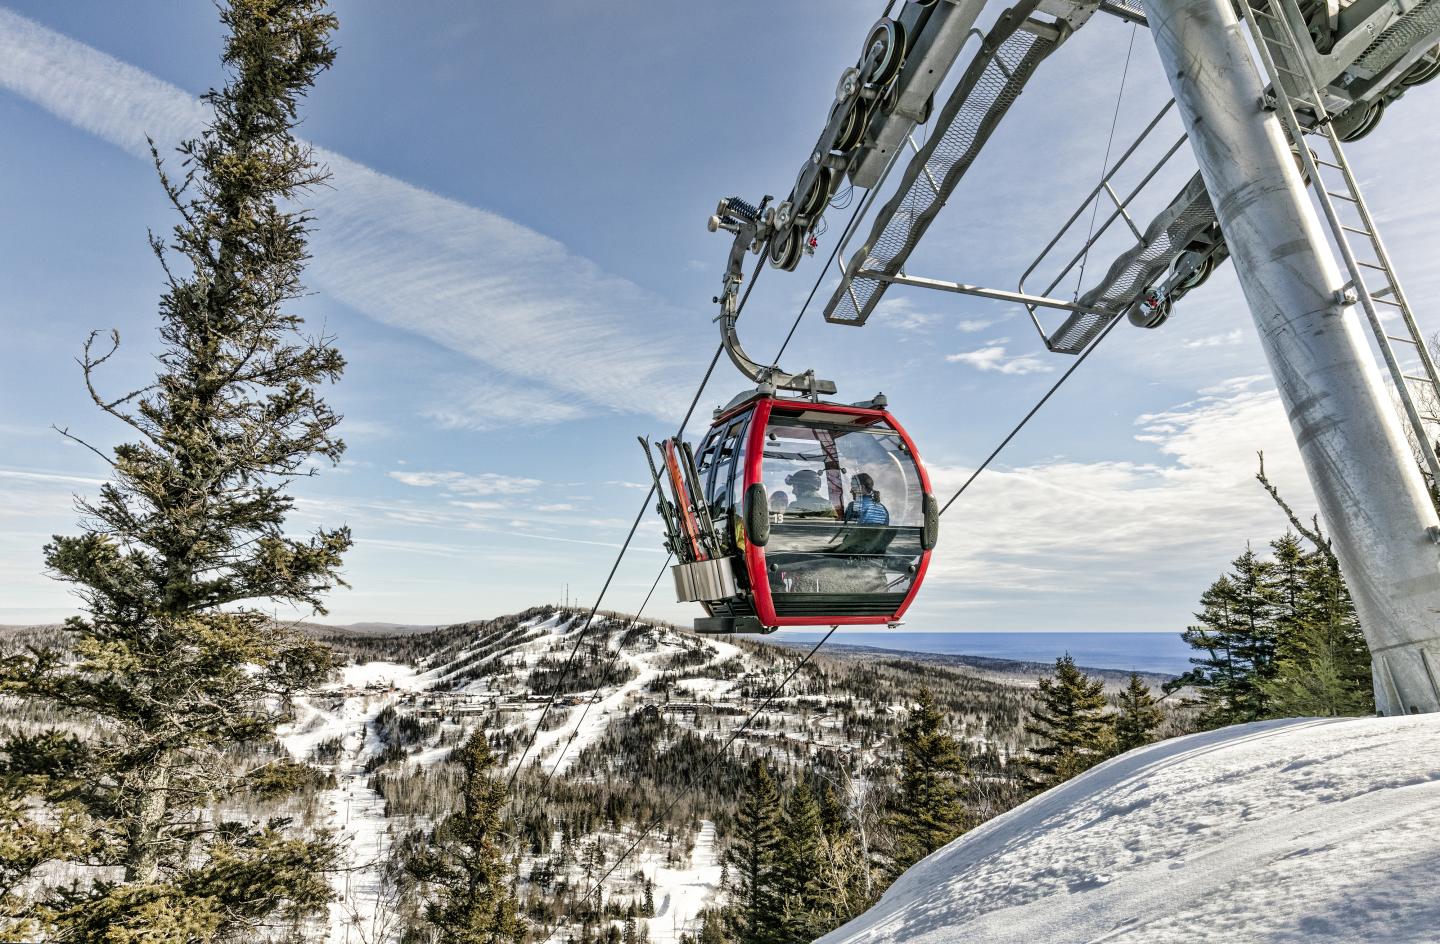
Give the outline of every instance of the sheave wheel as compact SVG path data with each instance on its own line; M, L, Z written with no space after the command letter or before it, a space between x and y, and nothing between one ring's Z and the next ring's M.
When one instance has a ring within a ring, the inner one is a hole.
M1413 64L1401 79L1400 83L1407 87L1423 84L1432 80L1440 75L1440 46L1430 52L1434 58L1428 59L1422 59Z
M1183 281L1176 285L1174 292L1187 292L1197 288L1205 282L1214 270L1215 266L1214 256L1205 256L1199 263L1192 274Z
M869 77L869 82L878 87L887 84L899 73L905 54L903 31L897 22L887 17L880 20L872 28L865 44L861 60L862 65L873 53L877 53L878 62L874 72Z
M868 100L857 98L851 102L838 103L836 108L848 108L849 112L840 128L833 146L834 150L843 153L849 152L859 145L862 140L868 124L870 105Z
M1379 124L1385 109L1385 99L1378 99L1371 104L1357 124L1340 136L1343 141L1349 142L1361 139L1370 133Z
M792 225L771 236L769 247L769 257L772 266L788 271L793 271L802 255L804 242L801 228L797 225Z
M797 217L805 219L807 222L812 219L822 210L830 195L831 184L833 180L833 172L831 168L822 167L814 177L809 192L802 198L797 196L795 203L796 208L795 213Z

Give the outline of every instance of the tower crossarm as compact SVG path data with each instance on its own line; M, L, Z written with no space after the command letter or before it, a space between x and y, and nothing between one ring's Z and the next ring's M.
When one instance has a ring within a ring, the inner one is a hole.
M828 322L857 326L864 325L890 284L886 277L900 274L910 255L1041 62L1094 14L1099 2L1065 6L1065 14L1051 19L1040 14L1042 0L1025 0L1003 12L981 42L980 47L935 120L933 129L910 161L895 192L874 218L868 238L849 258L840 283L823 310Z

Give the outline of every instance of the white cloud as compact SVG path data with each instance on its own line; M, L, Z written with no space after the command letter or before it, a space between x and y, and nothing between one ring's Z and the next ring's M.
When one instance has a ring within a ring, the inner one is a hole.
M553 504L539 504L534 506L534 510L540 512L565 512L577 510L577 505L566 503L555 503Z
M311 285L378 321L407 330L490 366L506 387L524 388L530 398L545 398L548 409L513 413L511 422L554 422L599 408L672 418L683 412L685 392L672 378L698 363L685 339L687 320L660 299L628 281L605 273L555 240L494 213L454 201L387 176L340 155L318 149L315 155L332 170L331 187L317 189L306 200L317 219L307 277ZM202 128L207 112L193 94L12 12L0 8L0 86L138 157L147 156L147 133L163 151ZM438 410L436 419L458 425L486 412Z
M423 415L444 429L461 429L480 432L514 426L538 426L553 425L581 418L588 412L572 398L567 398L552 391L535 388L514 388L501 383L454 379L439 385L446 399L425 410Z
M453 506L462 508L473 511L483 512L505 510L510 506L505 503L493 501L476 501L454 500L449 503Z
M871 320L901 331L918 331L928 328L940 319L939 315L918 310L913 300L906 297L888 297L877 304Z
M1243 340L1243 333L1239 328L1222 334L1217 334L1189 340L1183 342L1183 348L1192 349L1226 346L1238 344Z
M985 330L996 323L990 320L974 319L967 319L959 322L956 326L958 330L968 333L973 333Z
M0 478L20 481L92 486L97 487L103 484L107 480L59 473L29 470L9 469L0 468Z
M388 476L406 485L423 488L438 487L450 493L470 495L519 494L533 491L543 483L537 479L509 476L492 473L470 474L457 471L420 472L389 471Z
M1267 385L1273 382L1269 375L1253 374L1226 379L1202 388L1198 392L1204 397L1221 397L1251 390L1261 385ZM1147 421L1150 415L1140 417L1142 422Z
M1178 577L1198 581L1216 572L1251 539L1262 542L1283 532L1287 522L1255 480L1257 451L1265 451L1267 473L1298 511L1314 504L1286 417L1274 390L1243 390L1202 398L1165 412L1138 416L1138 440L1151 444L1170 461L1052 461L984 472L943 518L941 543L930 572L941 582L1004 591L1074 593L1126 585L1150 585ZM936 494L944 501L973 470L940 466L930 469Z
M1006 339L999 339L984 347L974 350L949 355L945 358L947 362L967 364L983 372L998 372L1003 374L1020 375L1053 371L1054 367L1034 355L1007 356Z

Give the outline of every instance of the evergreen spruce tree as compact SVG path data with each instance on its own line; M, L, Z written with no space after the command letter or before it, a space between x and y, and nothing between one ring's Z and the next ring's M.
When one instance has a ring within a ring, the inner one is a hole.
M780 886L779 863L781 838L780 798L774 781L763 760L756 760L751 767L748 793L738 810L736 843L731 852L735 889L731 902L732 937L739 944L779 944L781 927L776 919L780 911Z
M1153 733L1164 718L1156 701L1138 673L1132 672L1126 688L1122 691L1119 701L1119 712L1114 719L1115 753L1122 753L1144 745L1153 740Z
M894 841L893 862L897 874L966 831L968 818L962 799L966 768L957 744L947 731L933 695L928 689L922 689L899 736L901 753L899 781L889 821Z
M627 911L624 921L622 939L623 944L639 944L638 926L636 910L633 903L632 903Z
M284 523L293 501L286 488L315 458L337 461L344 447L318 388L339 378L344 361L328 340L308 337L290 306L301 294L309 218L296 204L327 175L292 134L300 100L335 57L328 40L337 23L320 0L231 0L223 5L225 86L204 96L212 117L202 136L183 145L184 175L174 179L153 149L163 188L180 219L168 241L150 237L168 281L160 303L159 371L154 384L119 396L100 392L98 372L120 345L115 331L104 350L92 333L81 359L87 390L98 407L125 426L130 441L108 452L84 442L112 469L96 501L79 501L82 534L56 537L44 549L49 573L74 587L85 614L66 621L73 660L52 651L13 656L0 665L0 687L11 696L56 708L86 731L0 744L3 796L22 796L46 829L84 822L84 840L32 834L28 844L0 843L1 875L47 846L52 859L112 868L113 879L51 889L42 914L47 938L71 942L247 939L263 926L296 922L332 897L326 875L339 854L334 841L279 819L256 823L222 821L212 813L220 802L243 792L284 793L307 781L306 770L266 751L287 696L321 679L330 667L329 652L255 608L256 603L321 609L321 596L340 581L341 555L352 543L347 529L321 530L306 540L286 536Z
M1299 592L1293 594L1295 619L1279 628L1275 677L1264 685L1270 716L1369 714L1374 711L1370 653L1337 559L1315 516L1307 528L1265 474L1263 453L1259 455L1258 481L1284 513L1294 531L1308 540L1312 550L1303 553L1297 540L1288 535L1273 543L1278 568L1298 573ZM1431 482L1432 496L1438 494Z
M1223 575L1202 594L1198 623L1182 633L1185 641L1205 655L1190 658L1195 667L1179 681L1195 686L1205 707L1200 719L1202 724L1213 727L1256 720L1267 716L1267 697L1264 686L1276 673L1277 622L1289 617L1285 603L1289 592L1276 587L1276 563L1262 559L1249 548L1232 562L1230 574Z
M1271 542L1272 560L1269 581L1274 602L1274 631L1277 647L1277 659L1285 638L1295 635L1305 625L1313 621L1316 615L1313 598L1307 593L1306 578L1308 555L1298 536L1288 531L1283 536Z
M778 856L778 887L781 906L782 939L788 942L808 942L828 930L823 924L827 910L825 876L824 837L820 806L808 785L802 779L791 792L785 804L784 825Z
M407 872L434 891L434 899L427 904L425 918L437 935L437 944L520 944L527 933L508 879L509 869L504 850L508 842L501 816L506 800L506 785L489 774L495 760L482 730L475 731L455 755L463 770L463 807L445 819L432 833L431 843L406 863Z
M1239 620L1233 646L1236 655L1248 669L1248 683L1242 693L1242 699L1233 706L1245 715L1245 721L1266 717L1267 707L1263 684L1274 677L1276 648L1279 634L1277 619L1281 612L1280 599L1274 582L1275 564L1258 556L1252 548L1248 548L1232 564L1232 577L1237 590L1237 605L1235 613Z
M1320 716L1325 717L1365 715L1374 712L1370 654L1353 605L1333 554L1327 554L1328 545L1305 553L1291 534L1274 542L1277 560L1297 555L1295 616L1283 622L1279 628L1275 676L1261 684L1268 701L1267 710L1270 717Z
M1029 763L1032 785L1040 789L1052 787L1077 775L1111 754L1114 736L1110 720L1105 712L1106 704L1102 680L1092 680L1077 667L1069 653L1057 659L1054 677L1038 679L1041 703L1025 726L1026 733L1042 740L1040 747L1031 748Z
M723 920L719 912L712 909L706 909L702 914L702 920L699 938L699 944L728 944Z

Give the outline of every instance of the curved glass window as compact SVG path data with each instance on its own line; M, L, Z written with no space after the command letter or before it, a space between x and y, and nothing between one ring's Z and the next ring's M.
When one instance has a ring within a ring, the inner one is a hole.
M923 491L918 466L900 433L880 418L807 411L796 414L773 413L765 432L762 471L772 517L771 538L765 549L770 581L778 615L800 615L807 605L800 595L827 594L858 597L855 606L889 606L907 593L922 551Z

